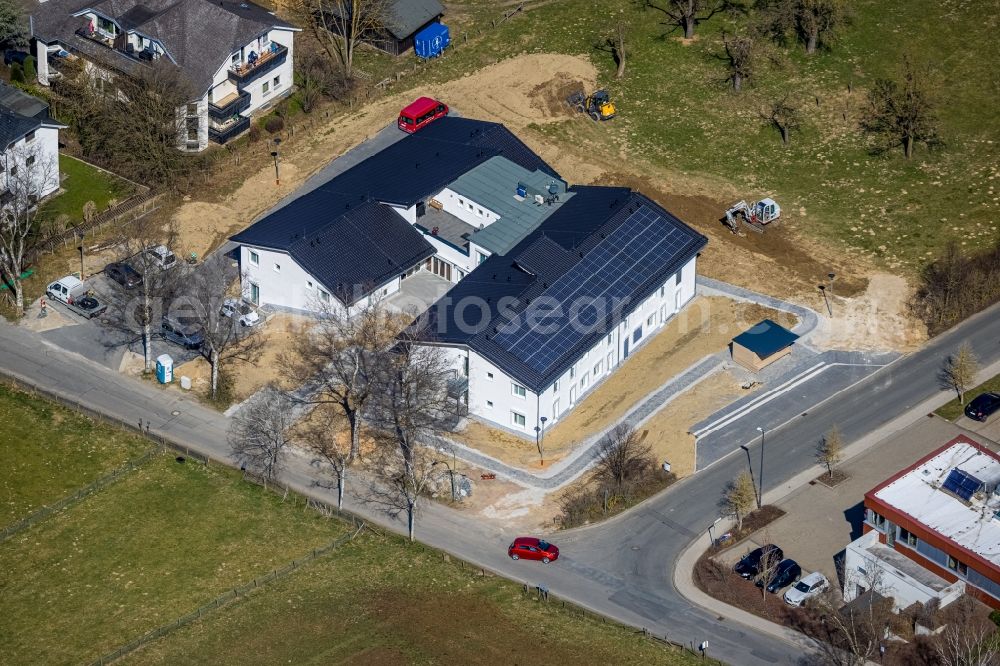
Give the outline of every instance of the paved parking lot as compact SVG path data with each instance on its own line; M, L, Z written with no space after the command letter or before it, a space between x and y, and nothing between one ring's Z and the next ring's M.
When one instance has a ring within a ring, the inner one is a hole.
M819 483L805 486L778 503L787 514L751 537L757 545L769 541L782 547L786 556L796 560L805 572L820 571L837 587L841 587L834 561L850 541L861 535L864 494L893 474L944 444L959 434L976 435L942 418L925 418L898 432L861 455L842 464L840 468L850 476L833 489ZM740 554L751 547L740 546Z
M995 442L1000 442L1000 412L988 419L986 423L978 422L963 415L956 421L956 425L981 435Z

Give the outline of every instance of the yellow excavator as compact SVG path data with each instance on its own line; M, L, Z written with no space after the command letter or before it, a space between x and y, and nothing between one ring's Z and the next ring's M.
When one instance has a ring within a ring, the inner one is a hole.
M567 98L567 102L571 108L573 108L582 113L587 113L594 121L605 121L614 118L616 114L616 108L607 91L602 89L595 92L587 97L582 90L574 93Z

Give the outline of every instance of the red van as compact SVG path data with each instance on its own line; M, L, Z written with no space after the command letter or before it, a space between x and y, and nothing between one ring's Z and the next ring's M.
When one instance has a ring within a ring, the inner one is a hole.
M448 115L448 105L428 97L420 97L401 111L398 120L398 128L405 132L412 134L436 119Z

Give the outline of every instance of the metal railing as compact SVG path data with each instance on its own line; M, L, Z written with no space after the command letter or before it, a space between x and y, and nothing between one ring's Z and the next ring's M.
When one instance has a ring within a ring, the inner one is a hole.
M288 50L285 46L273 42L273 47L260 55L254 64L245 63L228 71L228 78L235 82L238 86L242 86L273 70L285 62Z
M239 91L233 100L221 106L211 102L209 104L209 111L210 117L220 120L224 120L232 117L250 108L251 98L250 94L244 91Z
M240 117L240 119L228 126L224 128L219 129L209 126L209 139L220 144L224 144L248 130L250 126L251 119L248 117Z

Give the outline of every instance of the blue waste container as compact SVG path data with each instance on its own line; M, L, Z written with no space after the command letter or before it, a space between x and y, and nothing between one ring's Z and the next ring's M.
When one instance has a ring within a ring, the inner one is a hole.
M450 36L448 27L440 23L433 23L414 35L414 49L417 56L421 58L426 59L438 56L450 44Z
M173 361L171 355L163 354L156 358L156 374L158 382L162 384L171 383L173 376Z

